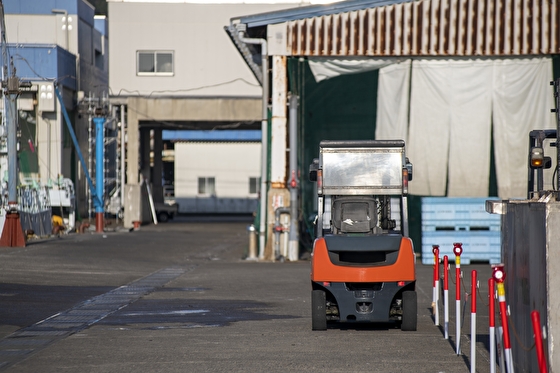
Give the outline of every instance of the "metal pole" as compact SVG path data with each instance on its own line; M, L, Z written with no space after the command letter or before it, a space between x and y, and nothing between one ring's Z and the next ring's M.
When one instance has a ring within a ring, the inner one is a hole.
M0 1L0 22L2 50L2 57L3 61L2 72L2 83L5 85L4 90L4 112L6 119L8 163L8 205L17 205L17 147L17 110L16 106L17 92L19 89L19 80L14 76L12 77L8 76L8 56L3 4Z
M96 232L100 233L103 232L103 222L104 208L103 204L104 188L104 128L105 118L101 117L95 117L93 120L95 125L96 135L96 152L95 156L96 162L96 193L98 197L94 201L96 216Z
M557 171L557 180L556 187L559 192L560 190L560 131L560 78L556 79L556 80L551 82L552 85L554 85L555 93L554 91L555 101L555 108L551 111L555 112L557 125L556 134L557 161L556 169ZM556 194L556 201L560 200L560 192Z
M15 75L15 70L13 66L13 61L9 61L12 65L12 76L8 77L8 58L7 45L5 31L4 8L0 0L0 23L2 51L3 64L2 69L2 80L4 99L4 119L6 124L7 138L8 164L8 207L5 221L0 238L0 246L5 247L25 247L25 238L22 230L20 218L18 211L17 196L18 168L17 165L17 122L18 118L17 107L17 98L20 88L20 81Z
M120 177L121 181L120 198L120 208L124 208L124 197L125 177L126 173L125 166L125 134L125 112L124 114L125 109L125 105L121 105L120 113L121 121L120 136L121 140L120 151Z
M17 94L8 93L5 101L6 107L5 109L7 125L7 140L8 162L8 205L17 205L17 182L18 178L17 159L17 113L16 102ZM9 81L12 78L8 78Z
M93 175L93 167L92 169L93 163L93 138L92 134L93 130L93 122L91 113L93 110L91 103L91 99L92 98L88 97L88 153L88 172ZM91 219L92 215L92 196L88 189L88 218Z
M268 112L269 90L268 67L268 60L267 43L266 39L250 38L244 37L245 30L239 30L239 39L243 42L249 44L261 44L262 82L262 111L261 134L261 176L260 203L259 242L259 259L263 259L264 255L266 239L266 226L267 204L267 186L268 182L267 178L268 172Z
M263 259L264 255L266 240L266 226L267 204L268 166L268 102L269 98L268 65L267 46L266 41L263 41L261 55L262 53L262 65L263 77L262 86L263 94L262 113L263 117L261 127L261 154L261 177L260 200L260 211L259 234L259 259Z
M291 177L289 185L290 187L290 218L289 241L289 248L288 259L291 261L297 261L299 256L299 241L298 218L298 187L299 183L297 167L297 120L298 96L294 95L291 95L289 101L289 146L290 150L289 157L289 166Z

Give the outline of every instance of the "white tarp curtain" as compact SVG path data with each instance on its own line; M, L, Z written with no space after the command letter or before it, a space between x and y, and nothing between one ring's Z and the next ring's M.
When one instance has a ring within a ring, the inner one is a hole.
M410 118L409 125L408 152L415 167L415 180L410 185L410 192L414 194L433 196L467 196L474 197L487 196L489 187L492 90L492 61L427 59L414 61L411 83Z
M412 69L409 132L407 140L410 158L415 165L415 180L410 185L410 192L417 195L482 197L488 194L491 139L491 130L493 125L495 160L499 197L504 198L524 198L527 193L528 134L533 129L555 128L554 117L549 110L554 107L552 90L550 84L552 77L552 62L550 58L537 58L453 60L430 59L414 60ZM378 121L377 126L386 126Z
M553 88L549 85L553 79L551 58L531 58L529 59L505 59L496 61L494 75L493 110L494 139L496 158L496 166L500 197L526 197L527 189L528 135L531 130L538 129L551 129L556 128L555 117L551 110L554 106ZM554 168L556 152L552 152L553 166ZM546 179L550 180L546 175L552 175L552 169L545 173Z
M330 57L311 57L309 60L309 65L316 81L320 82L327 79L336 77L341 75L364 72L372 70L376 70L382 67L395 63L396 59L394 58L377 58L365 59L361 57L332 58Z
M401 139L406 140L408 136L409 106L409 88L411 65L410 59L403 62L390 65L379 70L377 104L376 135L376 139ZM380 127L379 123L384 123Z
M394 64L380 67L377 100L376 139L402 138L406 140L409 156L414 165L414 178L409 187L412 194L431 196L458 196L479 197L488 195L492 124L499 197L504 198L522 198L526 196L527 178L528 136L529 130L555 128L554 116L549 110L554 107L553 92L549 84L552 79L552 60L548 57L531 58L494 58L480 59L458 58L435 58L405 61L393 59ZM359 60L355 59L349 64L343 60L338 62L335 69L328 73L333 64L331 60L320 68L321 62L315 58L312 71L319 71L322 79L337 76L343 73L355 73L374 69L374 63L369 63L363 71L359 69Z

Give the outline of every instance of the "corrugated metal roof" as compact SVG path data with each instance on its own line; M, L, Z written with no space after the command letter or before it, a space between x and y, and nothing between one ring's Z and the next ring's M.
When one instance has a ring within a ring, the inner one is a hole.
M170 141L249 141L261 141L261 130L217 130L213 131L195 130L162 130L162 136L163 140Z
M420 0L414 1L368 0L349 0L333 4L303 7L240 17L232 19L232 23L246 24L250 35L252 28L276 24L274 32L284 32L280 43L285 43L287 54L293 56L502 56L560 54L560 2L556 0ZM268 34L269 38L277 36Z
M286 39L288 52L295 56L446 56L532 55L560 53L560 6L557 1L541 0L421 0L411 2L375 7L287 22Z

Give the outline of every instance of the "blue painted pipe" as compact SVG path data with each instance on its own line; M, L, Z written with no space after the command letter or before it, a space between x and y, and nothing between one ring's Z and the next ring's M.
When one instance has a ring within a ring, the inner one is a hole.
M99 197L94 200L95 213L103 213L104 211L103 201L104 191L104 128L105 118L101 117L94 117L93 121L95 125L96 133L96 172L95 176L96 182L96 195Z
M54 85L55 93L60 103L61 108L68 130L70 134L80 161L87 180L88 182L94 203L103 206L102 197L99 197L99 193L98 195L95 186L94 188L93 182L89 174L88 169L82 154L75 134L73 129L66 109L64 105L63 100L57 85Z

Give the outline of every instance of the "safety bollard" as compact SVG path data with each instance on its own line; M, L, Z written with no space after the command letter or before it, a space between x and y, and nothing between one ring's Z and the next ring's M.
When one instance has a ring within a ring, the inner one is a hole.
M449 338L449 307L448 284L448 271L449 269L448 256L444 254L443 261L443 282L444 304L444 338L447 339Z
M488 290L489 312L489 335L490 373L495 373L496 363L496 355L495 332L495 306L494 291L495 287L493 278L488 279Z
M539 370L540 373L547 373L547 368L546 359L543 347L542 337L542 333L540 319L540 315L538 311L532 311L531 314L532 324L534 333L535 345L537 355Z
M497 346L496 344L499 360L500 373L506 373L505 370L505 363L504 356L505 354L503 342L503 328L501 324L496 330L497 333L496 338Z
M478 287L477 276L477 271L472 269L471 276L471 358L470 373L476 373L476 298L476 292Z
M455 255L456 275L456 353L457 355L461 354L460 343L461 321L460 314L461 304L460 306L461 298L461 291L460 282L461 276L460 261L460 257L463 251L462 247L462 243L454 243L453 251Z
M504 268L503 264L494 266L493 277L496 282L500 312L501 321L503 329L503 338L504 352L506 363L507 373L514 373L512 354L511 346L510 341L507 313L507 308L505 294L505 288L504 284L505 276Z
M439 245L433 245L434 263L433 287L433 304L434 322L437 327L439 324Z

